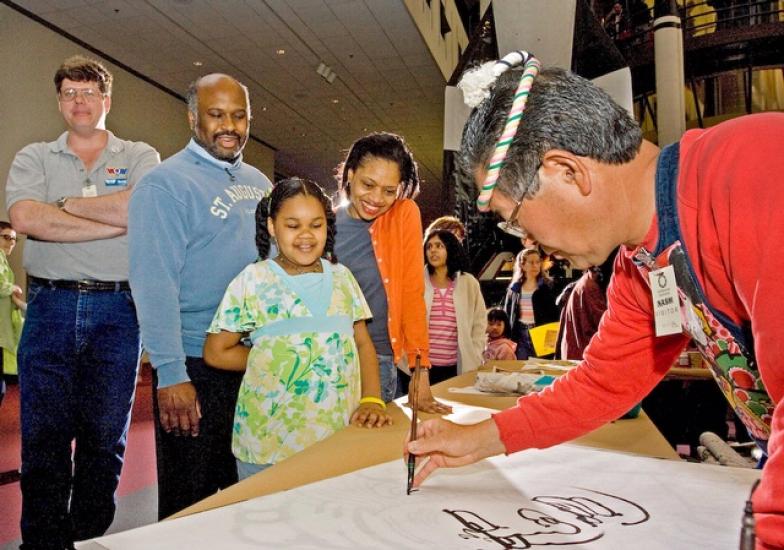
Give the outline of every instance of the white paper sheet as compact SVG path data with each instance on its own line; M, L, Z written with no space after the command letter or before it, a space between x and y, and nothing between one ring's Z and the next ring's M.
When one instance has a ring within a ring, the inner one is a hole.
M498 457L467 468L438 471L419 492L405 495L405 468L402 459L328 480L219 509L97 539L102 546L111 550L181 548L189 550L263 548L287 549L426 548L467 549L536 548L552 544L584 549L724 549L737 547L742 508L757 471L652 459L564 444L547 450L532 450L506 457ZM92 542L80 548L98 548Z

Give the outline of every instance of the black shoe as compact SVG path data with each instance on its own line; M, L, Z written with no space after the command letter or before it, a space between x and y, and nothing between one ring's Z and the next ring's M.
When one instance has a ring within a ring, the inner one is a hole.
M4 472L0 472L0 486L12 483L16 483L20 480L21 474L19 470L15 469L16 470L11 470Z

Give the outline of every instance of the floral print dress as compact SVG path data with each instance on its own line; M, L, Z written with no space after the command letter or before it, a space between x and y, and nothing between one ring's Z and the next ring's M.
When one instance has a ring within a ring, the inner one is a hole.
M234 454L240 461L257 464L274 464L327 437L346 426L359 401L361 389L358 355L353 335L353 322L371 317L370 310L354 277L346 267L322 261L323 273L290 276L272 260L265 260L249 265L229 285L208 332L217 333L224 331L250 334L252 345L235 412L232 447Z
M17 347L21 335L23 320L21 313L11 298L15 284L15 280L13 272L4 253L0 251L0 345L2 357L2 367L0 367L0 375L4 374L17 375Z

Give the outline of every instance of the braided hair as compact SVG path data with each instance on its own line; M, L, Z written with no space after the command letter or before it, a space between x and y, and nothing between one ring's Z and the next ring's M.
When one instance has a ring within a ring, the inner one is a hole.
M260 259L268 259L271 246L271 238L266 220L270 219L274 220L284 202L293 197L299 195L316 197L324 208L327 227L327 237L322 257L329 260L333 264L337 262L334 250L336 228L335 215L331 201L322 188L315 182L294 177L283 180L276 184L270 194L262 198L258 204L255 214L256 228L256 244Z
M399 169L402 186L399 194L399 198L415 198L419 191L420 183L417 164L403 137L398 135L386 132L381 132L370 134L355 141L350 148L345 160L335 169L338 175L338 187L346 196L350 196L350 186L348 180L348 170L356 171L368 158L377 158L386 160L396 163Z

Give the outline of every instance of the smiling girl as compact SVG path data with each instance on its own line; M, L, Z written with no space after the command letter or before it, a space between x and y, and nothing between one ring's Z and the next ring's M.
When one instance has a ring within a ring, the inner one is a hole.
M325 438L350 423L366 427L378 427L392 423L380 394L376 356L364 320L370 317L370 311L354 278L347 268L331 261L335 230L331 203L319 186L311 182L294 178L277 183L269 197L262 199L256 211L257 245L261 260L246 267L230 284L209 329L204 349L204 359L214 368L245 372L235 412L232 448L237 460L239 478L243 479ZM271 238L277 242L278 256L268 260ZM253 347L247 348L241 341L247 334Z

